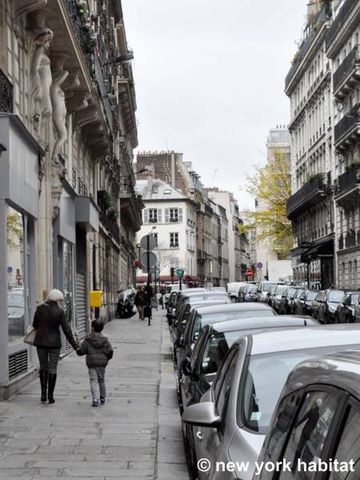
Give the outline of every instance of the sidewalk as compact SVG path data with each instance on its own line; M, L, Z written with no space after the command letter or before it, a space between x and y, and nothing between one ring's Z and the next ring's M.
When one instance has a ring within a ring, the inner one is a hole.
M87 372L84 357L78 358L74 352L59 363L58 380L55 393L56 404L40 404L40 387L37 380L7 402L0 402L0 479L51 480L57 478L84 480L131 479L188 480L183 449L179 412L176 402L175 382L170 350L170 341L166 318L162 317L163 311L154 312L153 324L150 328L135 315L130 319L116 319L107 325L104 332L112 342L114 349L114 357L107 369L107 403L94 409L91 405Z

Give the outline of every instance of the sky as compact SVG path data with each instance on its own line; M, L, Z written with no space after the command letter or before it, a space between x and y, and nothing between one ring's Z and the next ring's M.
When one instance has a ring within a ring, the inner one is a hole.
M195 170L199 173L205 186L215 186L232 191L239 202L240 210L253 207L253 200L245 191L246 180L255 165L264 164L266 159L266 140L269 129L289 122L289 102L284 92L284 78L289 69L305 24L307 0L251 0L122 0L123 10L129 48L134 50L133 66L136 89L139 145L137 151L157 151L172 150L183 153L185 161L191 161Z

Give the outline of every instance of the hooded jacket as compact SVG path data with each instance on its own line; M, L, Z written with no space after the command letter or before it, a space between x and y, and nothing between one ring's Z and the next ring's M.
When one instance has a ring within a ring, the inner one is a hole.
M64 312L60 306L55 301L48 300L38 306L34 315L33 326L36 330L36 334L34 344L37 347L56 349L62 348L61 347L60 325L66 337L74 349L78 348L78 344L74 338L70 326L66 320Z
M93 332L86 337L77 351L78 356L86 355L86 364L88 368L106 367L109 361L113 356L113 350L108 338L104 336L98 332Z

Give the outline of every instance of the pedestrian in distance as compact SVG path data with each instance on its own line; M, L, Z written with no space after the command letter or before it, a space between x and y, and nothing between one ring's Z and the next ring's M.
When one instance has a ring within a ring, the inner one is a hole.
M113 349L109 340L101 333L104 327L104 323L98 319L92 320L92 330L90 334L86 336L77 352L78 356L86 355L86 364L88 368L91 396L92 394L92 406L96 407L105 403L106 397L105 374L106 367L109 361L113 356Z
M33 326L36 331L34 342L34 346L36 347L40 366L39 373L41 388L41 402L44 403L47 401L51 404L55 403L54 396L54 391L57 378L57 367L60 353L61 345L60 326L63 331L67 339L75 350L80 348L73 335L69 324L66 320L64 311L61 306L64 296L60 290L52 289L49 293L46 301L39 305L36 310L33 321Z
M137 308L139 315L139 319L144 320L144 309L147 303L147 299L146 294L143 288L144 287L139 287L139 288L135 296L134 302Z
M152 325L151 324L152 316L152 309L151 305L147 304L144 309L144 315L147 319L148 317L148 326Z

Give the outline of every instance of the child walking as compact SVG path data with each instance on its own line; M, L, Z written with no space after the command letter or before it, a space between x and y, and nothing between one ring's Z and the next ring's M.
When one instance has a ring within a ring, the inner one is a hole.
M97 319L92 321L92 332L86 336L79 349L76 351L79 356L86 355L86 364L88 368L90 384L90 388L92 397L92 406L96 407L100 404L104 405L106 397L105 376L105 370L109 360L113 357L113 349L108 339L101 333L104 327L104 323L100 320Z

